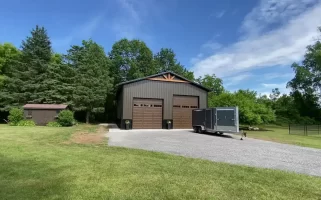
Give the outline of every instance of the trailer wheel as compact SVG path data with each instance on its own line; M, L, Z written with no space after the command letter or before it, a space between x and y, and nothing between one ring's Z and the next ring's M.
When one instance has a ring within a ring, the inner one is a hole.
M201 131L201 127L198 126L194 128L194 132L197 133L201 133L202 129Z

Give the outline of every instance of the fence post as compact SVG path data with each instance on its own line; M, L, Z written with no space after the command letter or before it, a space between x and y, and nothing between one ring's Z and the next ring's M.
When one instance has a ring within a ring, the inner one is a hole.
M318 136L320 134L319 129L320 131L320 125L318 123Z
M308 136L308 127L307 129L308 125L306 123L305 128L305 135Z
M288 129L289 130L289 134L291 134L290 131L290 123Z

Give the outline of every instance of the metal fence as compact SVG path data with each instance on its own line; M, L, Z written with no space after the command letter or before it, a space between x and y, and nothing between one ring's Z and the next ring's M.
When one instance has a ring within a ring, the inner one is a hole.
M306 135L304 136L313 135L320 135L321 133L321 129L320 131L321 125L305 125L289 124L289 134L298 135Z

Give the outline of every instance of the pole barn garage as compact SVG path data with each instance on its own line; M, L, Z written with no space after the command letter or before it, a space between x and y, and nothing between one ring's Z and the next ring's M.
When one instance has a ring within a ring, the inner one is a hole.
M117 115L119 127L123 129L127 128L132 129L162 129L170 127L176 129L192 129L192 110L199 108L207 108L207 97L208 89L192 81L190 81L172 72L164 72L162 73L118 84L117 93Z

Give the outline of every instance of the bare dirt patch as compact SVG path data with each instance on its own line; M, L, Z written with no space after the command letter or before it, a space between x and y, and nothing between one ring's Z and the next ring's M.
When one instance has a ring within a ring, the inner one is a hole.
M106 130L107 132L106 128L100 126L95 133L85 132L76 132L71 136L70 140L65 143L69 144L71 143L82 144L102 144L104 143L106 138L105 136Z

